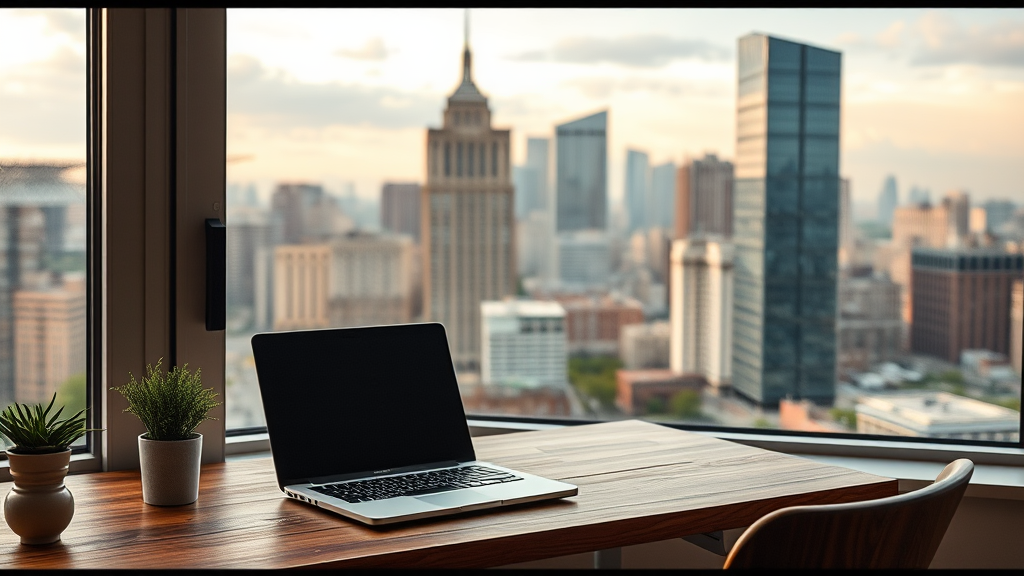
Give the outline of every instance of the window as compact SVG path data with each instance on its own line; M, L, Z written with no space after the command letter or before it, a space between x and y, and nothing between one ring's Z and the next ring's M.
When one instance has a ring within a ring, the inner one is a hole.
M887 23L872 11L855 22L842 11L770 11L745 14L679 9L648 11L590 10L597 27L575 22L560 11L473 10L473 69L468 81L461 75L461 13L456 11L292 10L228 10L228 158L226 185L230 269L253 271L229 278L226 372L227 428L248 430L263 424L247 338L257 331L284 329L292 299L319 298L307 328L445 320L461 380L495 395L487 409L466 405L471 415L528 419L520 399L544 387L562 395L543 412L577 420L637 417L696 427L852 436L912 430L920 437L951 437L942 426L911 427L898 413L942 420L931 408L939 397L984 431L969 440L1020 444L1019 272L1006 266L948 267L954 282L922 262L999 262L1024 248L1024 203L1013 174L1024 153L1014 135L1022 114L1005 87L1024 83L1017 70L997 66L981 47L973 56L914 38L917 53L866 45ZM480 361L480 302L518 296L561 305L561 320L523 320L523 338L562 336L558 375L535 389L510 390L514 379L493 382ZM379 288L360 292L330 281L322 292L276 290L288 267L274 265L277 251L327 249L327 277L379 274ZM940 11L955 30L996 30L1000 11ZM954 95L939 78L966 65L983 79ZM311 187L308 200L275 213L269 207L299 182ZM954 308L947 303L952 290L972 290L990 306ZM674 391L667 400L643 397L642 379L653 376ZM355 269L341 255L350 248L372 252L376 269ZM409 192L394 204L381 201L384 187L407 182ZM644 149L643 165L626 167L626 147ZM954 323L972 322L978 337L957 336ZM297 222L299 235L284 241L278 229ZM438 176L476 179L471 190ZM528 37L513 33L517 23L538 30ZM986 260L962 254L973 250L994 254ZM967 193L945 193L962 184Z
M14 402L25 404L48 403L55 393L67 416L87 407L89 351L88 295L88 252L90 241L87 153L87 56L86 11L81 9L4 9L0 9L0 232L4 252L0 259L0 409ZM76 450L85 449L87 437L75 444Z

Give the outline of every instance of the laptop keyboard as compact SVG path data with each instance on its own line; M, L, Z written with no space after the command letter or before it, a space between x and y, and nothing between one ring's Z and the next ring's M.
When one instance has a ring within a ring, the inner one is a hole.
M392 498L402 496L413 496L522 480L522 478L506 472L481 466L467 466L416 473L331 484L311 487L312 490L352 503Z

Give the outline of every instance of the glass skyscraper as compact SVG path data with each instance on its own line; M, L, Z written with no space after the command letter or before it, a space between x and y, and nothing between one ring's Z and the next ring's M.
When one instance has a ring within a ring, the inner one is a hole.
M580 119L556 126L556 232L562 232L590 229L605 230L607 219L607 110Z
M832 404L835 392L835 329L838 227L841 53L753 33L739 39L736 166L734 196L734 238L735 246L733 336L733 386L738 393L762 405L775 406L782 398L808 399L820 404Z

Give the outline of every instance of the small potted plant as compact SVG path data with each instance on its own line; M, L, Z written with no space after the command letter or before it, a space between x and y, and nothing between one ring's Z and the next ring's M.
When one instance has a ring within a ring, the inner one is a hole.
M203 389L201 381L201 370L190 371L187 364L167 371L161 370L162 358L155 366L147 365L145 377L139 382L129 373L129 383L111 389L121 393L129 402L125 411L137 415L148 431L139 436L139 444L143 499L148 505L171 506L190 504L198 499L200 469L203 436L194 431L204 420L213 419L208 416L209 410L220 404L214 400L216 393L211 389Z
M22 544L39 545L56 542L70 523L74 514L74 498L64 483L69 467L71 452L70 446L86 433L84 409L64 420L59 419L64 407L51 416L56 398L56 393L45 410L41 404L31 407L24 404L12 404L0 413L0 434L12 445L6 452L14 485L4 500L5 519L13 531L20 536Z

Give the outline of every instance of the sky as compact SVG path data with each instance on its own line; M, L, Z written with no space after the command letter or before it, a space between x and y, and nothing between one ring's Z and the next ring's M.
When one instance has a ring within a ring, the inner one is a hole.
M998 198L1024 199L1024 9L476 9L469 12L475 83L489 99L495 127L512 129L513 163L524 161L526 137L551 137L553 126L603 109L609 112L609 194L614 202L622 197L626 148L647 151L653 165L713 153L730 160L735 150L736 48L739 37L755 31L843 52L841 173L850 179L854 200L868 217L886 175L895 174L903 201L911 185L929 188L934 199L951 189L967 189L974 201ZM382 182L424 180L426 128L439 126L446 99L460 80L464 16L463 9L391 9L228 10L228 141L228 182L254 183L265 196L277 181L316 181L337 192L351 181L360 197L377 198ZM84 156L84 10L0 10L0 158Z

